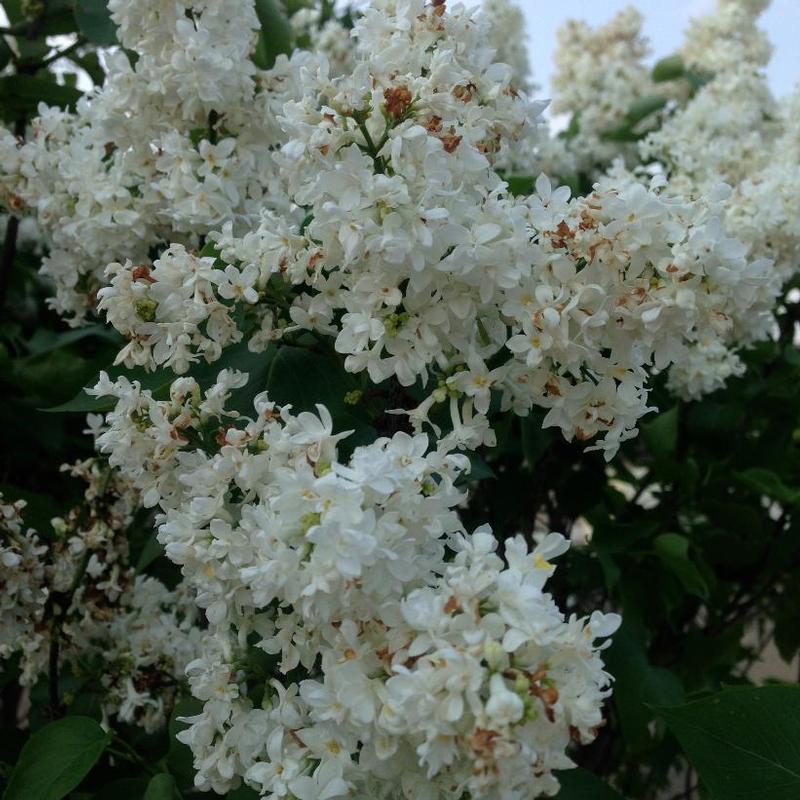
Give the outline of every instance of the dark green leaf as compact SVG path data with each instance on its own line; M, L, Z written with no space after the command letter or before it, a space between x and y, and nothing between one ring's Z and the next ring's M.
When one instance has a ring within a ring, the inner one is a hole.
M258 800L259 796L256 791L246 786L242 786L226 795L226 800Z
M6 67L10 61L12 56L12 51L10 47L3 36L0 36L0 70Z
M82 55L72 54L69 57L74 64L86 71L95 86L100 86L104 83L105 77L105 72L100 62L97 52L91 51Z
M354 378L342 368L337 360L322 353L291 346L283 346L278 349L269 372L266 385L271 399L281 405L291 404L294 412L307 411L316 412L316 404L323 404L328 408L334 420L334 431L352 430L356 433L345 442L351 446L371 441L375 434L366 420L356 414L354 407L347 405L344 400L347 394L357 388Z
M171 774L175 777L180 788L191 788L193 785L194 773L192 753L188 746L177 740L176 735L186 728L186 724L178 720L183 717L190 717L200 713L203 707L203 703L193 698L189 697L180 700L176 705L170 718L168 726L170 744L167 759L167 765Z
M786 346L784 350L784 360L793 366L800 366L800 348L793 344Z
M779 475L771 470L764 468L754 467L734 474L739 481L750 489L786 504L792 505L800 501L800 492L785 485Z
M277 348L269 348L266 352L253 353L248 350L246 341L226 349L219 360L209 364L204 361L194 364L187 374L196 379L202 388L208 388L222 369L235 369L247 373L249 377L248 384L234 394L228 408L246 413L252 410L252 399L266 387L266 379ZM142 368L127 369L123 366L106 368L111 380L123 374L131 381L138 381L143 389L151 390L156 398L165 397L169 386L178 376L169 369L160 369L150 373ZM85 388L94 385L94 380L67 402L41 410L48 412L91 412L98 413L114 409L115 399L107 397L93 397L85 393Z
M268 69L273 66L278 55L291 53L293 46L293 34L291 26L282 8L276 0L256 0L256 10L261 26L257 47L252 59L260 69Z
M43 37L47 36L62 35L73 33L77 30L77 25L70 0L48 0L44 17L38 28L37 34Z
M534 469L537 463L545 453L553 441L556 435L551 428L546 429L542 428L543 415L533 412L528 417L524 417L521 421L521 440L522 450L529 468Z
M95 720L87 717L70 716L47 725L35 733L26 744L12 773L3 800L59 800L75 789L97 761L112 739Z
M641 425L642 436L652 452L658 459L665 459L673 457L676 449L678 433L678 406L676 405L666 411L659 413L656 417Z
M155 775L149 782L143 800L174 800L176 787L174 778L170 775L166 773L162 773Z
M612 646L606 651L605 662L608 669L615 678L614 702L626 741L634 752L641 751L647 747L649 737L648 726L654 715L648 704L660 705L673 704L683 699L683 688L678 678L666 669L652 666L648 661L645 646L645 631L628 616L613 638Z
M95 384L94 380L76 394L72 399L58 405L42 409L42 411L53 413L70 412L89 413L99 413L113 409L116 402L113 398L105 397L96 397L88 395L85 390ZM123 374L132 381L139 381L143 389L148 389L155 391L176 377L167 371L146 372L142 367L128 370L123 367L113 367L106 370L112 380Z
M523 176L513 175L505 178L508 185L509 194L517 196L532 194L534 187L535 179L530 176Z
M708 597L708 587L702 575L689 556L689 541L685 536L675 533L665 533L656 537L654 541L654 548L656 553L662 561L675 575L688 593L704 598Z
M121 348L124 341L118 333L109 327L98 324L92 324L64 332L57 332L46 329L38 329L26 343L26 348L31 355L39 355L68 346L87 338L99 338L113 343Z
M83 93L71 87L59 85L48 79L22 74L18 74L0 78L0 107L5 118L12 119L22 114L30 116L35 115L39 103L43 102L50 106L58 106L64 108L72 108Z
M558 772L557 776L561 785L561 789L557 796L559 800L623 800L622 796L614 789L587 770L579 768Z
M752 800L757 797L773 800L797 800L800 794L800 686L777 686L753 687L726 689L712 696L681 706L657 709L659 714L678 739L714 800Z
M158 541L153 530L150 534L145 542L136 564L136 572L140 574L145 571L151 563L164 554L164 548Z
M490 465L482 458L473 452L469 453L470 467L468 478L469 481L479 481L491 478L495 478L496 476Z
M76 0L75 7L75 17L81 32L91 43L102 46L110 46L117 43L116 27L108 10L106 0Z
M567 128L558 134L559 137L568 140L573 139L580 132L580 127L579 112L575 112L571 118Z
M141 800L147 787L147 782L146 778L126 778L114 781L106 785L93 796L92 800Z

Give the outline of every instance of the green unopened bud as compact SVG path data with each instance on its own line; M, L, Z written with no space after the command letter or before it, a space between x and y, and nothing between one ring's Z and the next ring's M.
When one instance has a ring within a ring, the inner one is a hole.
M319 524L321 520L321 514L317 512L310 512L303 515L300 520L301 526L304 533L308 531L312 527Z
M495 641L489 641L485 644L484 651L484 658L490 670L494 671L498 671L503 667L506 654L501 644Z
M137 301L135 304L135 311L137 316L144 322L150 322L154 321L158 304L157 302L149 298L145 298Z
M355 389L346 393L344 399L345 404L352 405L357 405L361 400L363 396L363 391L359 389Z
M401 327L409 320L409 314L405 312L399 313L390 313L383 321L384 326L387 336L392 337L396 336Z
M440 386L432 392L432 396L434 403L440 403L446 400L448 395L447 388L443 386Z

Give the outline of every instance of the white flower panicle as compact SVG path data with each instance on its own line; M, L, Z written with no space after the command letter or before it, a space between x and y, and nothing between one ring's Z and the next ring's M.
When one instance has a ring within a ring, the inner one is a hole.
M94 307L106 264L128 258L138 264L150 264L150 256L174 241L195 245L209 230L237 217L257 219L260 209L277 198L270 148L276 143L275 111L269 106L293 86L283 57L271 73L258 72L250 59L259 25L252 0L161 3L157 0L132 3L122 0L109 4L123 46L139 56L132 66L122 49L106 55L108 74L104 86L79 101L75 114L41 106L29 132L29 140L21 144L7 131L0 139L0 202L9 212L34 214L50 248L43 262L43 271L55 284L54 308L73 324L80 324Z
M197 657L202 633L197 624L193 598L182 585L171 592L157 579L140 575L128 562L127 532L139 500L125 479L94 459L65 468L88 483L83 502L64 518L53 518L51 535L42 536L24 527L21 515L25 503L0 504L0 660L19 655L21 684L27 687L52 674L52 653L56 652L58 669L69 668L76 679L93 681L104 717L141 726L150 733L164 725L178 696L187 664Z
M529 95L536 87L531 81L531 70L527 50L525 17L520 7L510 0L483 0L482 9L489 25L488 36L489 45L495 50L495 60L510 66L512 70L512 79L518 88Z
M25 501L6 502L0 493L0 609L0 659L4 660L21 651L23 666L23 677L31 672L30 668L26 670L24 664L35 657L43 648L45 637L40 629L48 594L45 583L42 556L48 549L39 539L35 532L25 527L22 514L26 505Z
M643 20L641 13L632 6L620 11L607 23L594 29L583 21L569 20L558 29L555 56L555 71L552 81L553 102L551 108L554 114L569 114L574 128L567 141L567 149L575 158L574 168L592 173L596 165L609 163L613 158L635 152L631 144L608 139L604 136L620 126L635 102L655 93L649 70L644 63L649 47L641 32Z
M685 105L674 110L659 130L648 135L639 146L643 160L652 161L667 175L671 189L693 195L709 191L722 178L735 188L723 202L728 227L744 244L748 259L768 259L773 265L769 272L769 284L757 305L764 310L779 297L782 285L796 274L800 252L800 232L795 211L800 167L797 127L797 92L782 104L777 103L770 92L763 69L771 51L764 35L756 26L757 18L768 4L762 0L720 0L712 13L692 21L682 53L687 66L705 75L707 81ZM687 358L672 369L669 383L679 393L690 398L720 387L730 375L740 375L744 369L735 354L702 336ZM747 340L764 336L770 328L764 315L739 314L738 326Z
M686 31L685 39L680 52L689 67L703 73L735 72L745 64L754 67L762 67L768 63L772 48L764 32L758 29L756 23L759 16L770 4L770 0L716 0L716 7L711 13L692 19Z
M454 508L464 499L455 482L469 467L465 456L429 449L428 438L400 433L357 449L346 463L338 460L336 435L326 408L295 415L258 394L252 418L225 411L226 397L245 377L225 370L205 393L191 377L175 380L168 400L158 401L135 384L104 379L95 391L119 398L97 441L112 461L161 508L159 539L182 571L210 625L202 656L187 667L193 692L205 705L180 737L194 750L197 788L226 792L243 781L266 797L319 797L533 798L558 791L552 771L572 765L565 751L570 741L589 742L602 722L601 706L610 691L596 642L615 630L618 617L596 613L587 619L565 618L543 587L555 568L549 562L568 548L562 536L551 534L531 551L521 537L506 541L504 559L495 554L497 543L488 526L466 535ZM248 646L267 653L267 672L249 668Z
M505 408L526 415L535 405L550 410L545 424L559 426L568 438L595 439L610 457L635 432L637 420L647 411L647 376L682 359L696 343L725 353L759 336L769 327L767 263L745 259L744 248L724 232L721 194L714 188L693 202L670 197L657 183L646 189L624 172L600 183L589 197L569 200L568 189L553 190L544 176L530 199L512 198L491 162L531 119L525 101L512 86L508 67L492 63L480 22L461 11L419 3L374 3L355 26L358 64L350 75L328 80L325 70L301 70L302 100L286 102L282 122L287 140L276 159L298 213L291 215L265 210L258 226L238 236L230 222L212 236L221 259L198 257L175 245L148 269L129 263L109 267L110 286L100 292L100 306L130 342L119 356L126 365L169 366L180 373L201 356L210 361L244 334L234 321L236 305L250 348L256 350L301 328L332 336L348 371L366 371L375 383L394 377L405 387L422 379L431 395L412 416L418 424L433 406L451 397L453 431L447 444L471 447L494 440L485 420L493 389Z
M354 67L352 29L330 13L330 9L325 9L321 6L300 7L291 17L290 21L298 46L311 52L323 55L328 61L331 76L348 74Z

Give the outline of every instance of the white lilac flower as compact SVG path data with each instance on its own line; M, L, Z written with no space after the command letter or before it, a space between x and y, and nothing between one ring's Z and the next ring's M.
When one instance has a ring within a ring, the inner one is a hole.
M128 365L169 365L180 373L201 356L210 361L244 334L234 321L234 306L241 301L255 351L299 328L332 337L348 371L365 371L375 383L394 377L404 387L421 380L433 386L433 405L446 400L442 385L461 400L451 407L453 426L448 442L469 448L493 439L486 417L492 395L520 415L542 406L567 438L591 439L611 457L621 442L635 434L638 419L647 411L648 377L684 359L697 344L729 351L767 334L776 287L763 260L753 258L724 231L723 193L709 185L697 197L681 198L658 177L646 185L618 165L587 197L573 199L541 175L531 198L511 198L494 162L535 120L536 109L512 85L509 67L494 62L485 38L485 21L462 10L380 0L365 10L354 28L356 66L346 75L331 79L323 62L313 69L299 65L297 99L286 101L280 121L285 143L275 158L290 199L306 216L264 208L257 225L238 236L231 222L212 235L225 270L175 244L148 270L130 263L109 267L110 286L100 292L102 309L130 342L118 357ZM432 405L427 399L411 419L423 421ZM268 300L276 291L290 309ZM625 36L610 29L610 40Z
M553 533L532 550L521 537L506 540L504 560L494 553L498 542L487 525L467 535L455 510L464 498L455 481L469 468L466 456L429 448L428 436L399 433L356 449L347 462L337 459L337 440L327 409L295 415L259 394L251 416L229 416L221 400L209 413L202 412L193 378L175 380L168 400L158 400L123 379L102 382L95 391L119 398L97 439L100 447L138 489L158 500L159 539L193 591L209 625L200 656L187 667L193 693L205 706L179 737L194 751L197 788L226 792L242 780L263 796L328 797L400 797L413 786L432 798L534 798L558 789L552 771L572 765L564 750L571 740L590 742L602 720L602 703L611 691L597 641L613 633L619 618L598 613L587 619L565 618L544 588L568 542ZM246 643L276 657L272 679L248 671L243 659ZM240 378L223 373L206 395L221 399ZM198 450L189 441L206 441L219 430L218 448ZM300 665L307 677L296 682L289 674ZM260 706L249 699L263 688Z

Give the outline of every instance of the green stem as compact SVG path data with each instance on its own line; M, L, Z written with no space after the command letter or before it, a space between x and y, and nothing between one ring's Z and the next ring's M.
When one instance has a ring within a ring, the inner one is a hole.
M63 715L59 692L59 658L61 630L67 616L72 599L84 576L90 559L90 552L87 550L82 557L68 591L61 596L51 595L52 601L49 606L51 610L56 600L60 602L52 622L48 660L48 686L50 709L51 716L55 719Z

